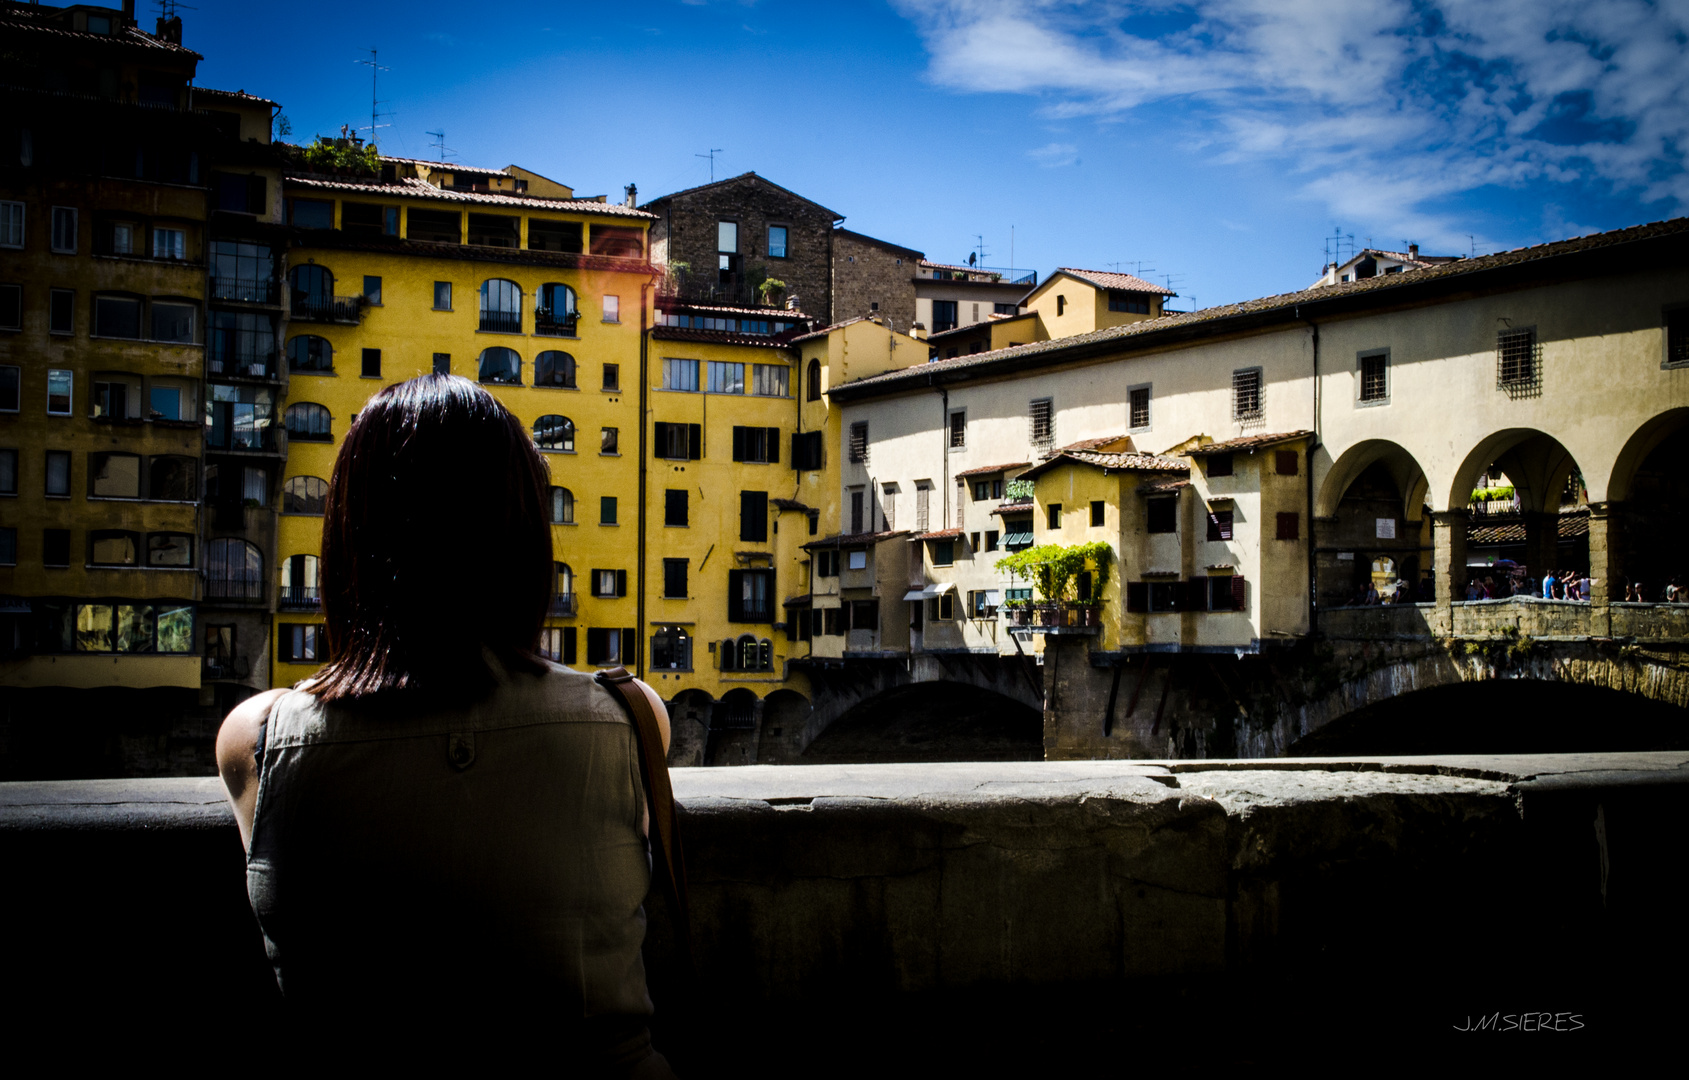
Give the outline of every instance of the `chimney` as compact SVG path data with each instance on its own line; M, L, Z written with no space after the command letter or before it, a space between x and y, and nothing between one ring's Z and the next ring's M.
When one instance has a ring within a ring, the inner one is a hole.
M162 17L157 20L155 37L173 44L180 45L182 40L182 20L178 15L167 19Z
M134 0L124 0L121 8L123 21L126 26L130 26L135 25L134 12Z
M631 183L624 187L625 195L625 206L629 208L635 208L637 204L637 188L635 184Z
M1408 250L1409 258L1417 261L1419 250L1418 245L1415 243L1409 245Z

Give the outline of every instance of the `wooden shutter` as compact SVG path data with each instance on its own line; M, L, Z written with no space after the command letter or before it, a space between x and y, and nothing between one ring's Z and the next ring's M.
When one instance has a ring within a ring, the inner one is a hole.
M666 422L657 421L654 426L654 457L661 458L667 458L670 453L669 431L670 425Z
M729 570L727 617L729 622L745 622L743 607L743 582L745 571L741 570Z
M637 666L640 652L640 640L637 634L637 628L629 627L621 629L621 651L620 662L628 666Z
M702 443L701 424L688 424L687 460L700 460L702 455Z
M573 627L564 627L563 632L563 658L562 662L566 665L574 665L577 661L577 629Z
M741 491L740 526L740 537L742 541L753 542L765 542L768 537L768 523L767 496L766 492L750 491Z
M1298 475L1299 467L1299 455L1295 450L1276 452L1275 459L1276 473L1280 475L1293 476Z
M627 594L627 571L619 568L616 572L616 597L625 597Z
M732 430L732 460L736 462L742 462L746 460L746 428L742 426L734 426Z
M590 665L598 665L603 664L607 650L607 631L603 628L587 628L586 663Z
M600 590L600 577L601 571L598 569L593 569L589 571L589 580L590 584L589 591L590 595L594 597L599 597L604 595Z
M807 467L804 443L804 434L796 432L791 434L790 459L791 466L794 471L802 471Z
M779 451L780 431L778 427L768 427L766 431L765 450L768 463L778 464L780 459Z
M1126 586L1126 611L1141 613L1148 611L1148 596L1149 584L1145 582L1128 582Z
M293 657L292 649L293 635L291 624L282 624L277 628L276 653L278 661L291 661Z
M1209 587L1207 577L1188 579L1182 583L1183 587L1183 594L1180 598L1179 606L1180 610L1201 611L1207 610L1209 605L1208 594Z
M1276 516L1277 533L1276 538L1280 540L1299 540L1299 512L1279 512Z
M1242 575L1237 575L1232 578L1231 585L1231 591L1233 610L1240 611L1247 611L1245 579Z

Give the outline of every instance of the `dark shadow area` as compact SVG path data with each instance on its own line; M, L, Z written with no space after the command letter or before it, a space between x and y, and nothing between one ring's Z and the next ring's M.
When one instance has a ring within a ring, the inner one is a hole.
M859 704L830 725L803 753L803 764L971 761L1024 761L1043 760L1043 729L1041 713L1003 696L976 687L952 683L926 683L902 687Z
M1550 753L1674 750L1689 748L1689 710L1600 687L1519 680L1500 680L1432 688L1398 697L1361 709L1304 737L1289 748L1288 756Z
M214 740L223 715L231 708L199 707L197 691L179 688L138 689L112 687L92 689L43 688L0 691L0 781L121 778L216 775Z

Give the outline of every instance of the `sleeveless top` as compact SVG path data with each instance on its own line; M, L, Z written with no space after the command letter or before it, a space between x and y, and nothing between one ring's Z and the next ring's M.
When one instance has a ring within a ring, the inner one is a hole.
M628 714L592 677L550 663L542 675L508 671L488 654L498 682L491 696L469 707L374 712L365 707L327 706L297 688L274 703L261 743L257 805L247 867L248 893L281 989L289 1002L403 1009L407 1003L521 1004L562 1023L651 1014L641 953L650 870L637 746Z

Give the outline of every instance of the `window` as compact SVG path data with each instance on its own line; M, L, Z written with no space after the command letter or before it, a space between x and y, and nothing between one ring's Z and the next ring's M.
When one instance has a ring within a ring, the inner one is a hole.
M1058 530L1062 528L1062 512L1063 506L1059 503L1052 503L1047 505L1047 516L1048 528L1052 530Z
M381 374L381 350L377 348L362 348L361 353L361 376L366 377L372 377L379 378Z
M521 360L519 354L507 347L490 347L482 351L477 361L479 381L485 384L520 385Z
M319 576L320 562L317 556L310 554L297 554L287 558L282 567L282 583L278 599L280 606L314 608L319 602Z
M1147 499L1146 512L1146 528L1149 533L1177 533L1177 518L1178 496L1164 496Z
M984 535L984 551L989 552L997 550L999 545L999 532L995 530L987 530Z
M574 524L574 498L570 490L562 487L552 486L548 490L549 520L554 524Z
M607 363L603 365L601 389L608 391L619 391L619 364Z
M819 549L814 553L815 567L815 574L816 578L838 577L840 568L840 551L836 549Z
M1128 427L1131 432L1149 431L1151 427L1151 385L1143 385L1130 388L1128 394Z
M1689 363L1689 307L1679 307L1665 313L1666 365L1671 366Z
M954 448L964 448L966 444L966 412L961 410L951 412L949 418L949 447Z
M933 333L938 333L956 328L958 324L958 305L956 301L934 300L932 304L933 314Z
M687 527L689 523L689 489L665 489L664 526L669 527Z
M735 426L733 432L732 460L739 462L760 463L778 463L780 432L778 428Z
M692 638L683 627L666 627L659 627L651 637L650 667L654 669L681 670L692 670Z
M1090 502L1090 525L1093 527L1102 527L1105 523L1105 503L1099 500L1095 500Z
M1034 446L1049 446L1054 442L1055 436L1053 409L1053 400L1049 398L1035 399L1029 403L1030 439Z
M1064 315L1066 302L1065 295L1058 295L1056 298L1057 310L1056 314L1059 316Z
M600 521L601 525L617 525L617 496L603 496L600 500L601 506Z
M306 229L332 229L334 225L334 205L332 201L300 198L293 198L289 200L289 222L296 227Z
M0 329L20 330L22 326L22 286L9 284L0 286Z
M619 429L614 427L602 427L601 432L601 444L600 451L601 455L619 455L618 447Z
M72 414L73 392L73 374L70 370L50 369L48 373L47 414L68 416Z
M19 454L17 449L0 449L0 495L18 495L18 472Z
M743 394L745 390L744 383L744 364L711 360L708 364L709 392L714 393Z
M742 542L767 542L769 534L768 499L766 492L756 491L740 491L740 522L739 537Z
M603 295L602 300L602 321L608 323L619 323L619 296L613 295Z
M882 484L881 495L881 513L886 531L895 529L896 513L896 500L900 490L899 485L893 482Z
M554 565L555 591L553 614L570 615L575 614L574 607L575 593L572 567L565 563L557 562ZM565 649L569 659L564 662L573 662L573 641L566 641Z
M288 340L286 350L290 370L296 372L333 372L333 352L331 344L324 338L312 335L299 335Z
M382 306L382 277L366 274L363 278L363 295L367 304L375 306Z
M325 629L318 624L282 624L277 627L277 660L281 662L300 663L316 663L327 658Z
M794 470L803 471L818 470L824 468L823 433L819 431L793 433L791 440L792 466Z
M813 402L822 400L822 369L819 359L813 359L809 362L807 380L808 384L807 393L807 400Z
M1233 511L1222 509L1209 509L1208 516L1206 539L1211 542L1220 541L1228 541L1233 539Z
M788 396L789 379L790 369L785 365L753 364L751 393L755 395L782 397Z
M850 514L849 521L851 534L859 534L865 531L864 512L864 491L860 488L853 488L850 492Z
M729 254L736 254L738 250L738 226L736 222L722 221L718 223L718 253Z
M194 538L190 533L149 533L146 539L146 565L153 567L173 567L190 568L193 564Z
M332 418L326 407L315 403L303 402L288 406L284 415L284 424L292 440L332 442Z
M662 388L668 390L694 392L698 390L699 361L690 359L664 358L662 362L663 381Z
M1535 390L1540 384L1540 352L1534 327L1500 331L1497 336L1497 387L1515 392Z
M848 460L853 463L867 463L869 459L869 448L868 439L869 425L865 420L851 423L849 431L849 439Z
M17 531L15 527L2 527L0 531L0 566L15 566L17 562Z
M452 282L436 281L433 285L433 309L439 311L452 311Z
M947 540L943 541L935 541L931 544L932 562L935 567L946 567L954 565L954 550L955 546L953 541Z
M541 630L538 648L539 655L552 663L562 663L563 645L563 633L565 628L549 627Z
M94 300L94 335L115 338L137 339L141 338L141 301L135 298L111 296L96 296Z
M591 595L600 598L617 598L626 596L627 588L627 571L618 569L593 569L590 573Z
M1227 453L1208 455L1207 462L1207 474L1210 478L1234 476L1234 459L1232 454Z
M44 492L47 496L58 497L68 497L70 493L71 456L68 451L47 450L45 454Z
M1275 451L1274 457L1276 474L1282 476L1296 476L1299 472L1299 463L1300 455L1294 450Z
M459 244L462 238L462 218L457 210L424 210L412 207L406 215L407 239L441 243Z
M155 259L186 260L185 239L185 231L180 229L156 228L153 231L153 241L152 254Z
M97 379L92 383L92 414L95 419L126 420L136 416L130 408L131 392L131 383L119 380Z
M788 230L785 226L769 226L768 231L768 242L767 255L772 258L787 258Z
M51 250L60 253L73 253L77 250L78 214L76 209L56 206L51 209Z
M14 366L0 366L0 412L19 412L21 407L21 368Z
M670 460L697 460L701 458L701 425L695 424L656 422L653 452L655 457Z
M1247 420L1260 418L1263 411L1262 368L1250 368L1234 371L1232 376L1233 394L1233 416L1235 420Z
M519 246L520 218L513 216L471 213L467 217L467 243L471 245L497 247L514 249Z
M451 374L451 362L449 353L432 353L432 373L447 375Z
M396 237L399 233L399 208L395 206L382 206L377 204L350 202L342 202L341 213L341 228L343 232L373 236L387 235ZM380 303L378 295L371 303Z
M135 566L139 564L139 534L122 530L94 530L89 537L89 564L99 566Z
M329 319L337 315L333 287L333 275L324 267L312 264L294 267L288 274L290 303L293 315L298 318L311 318Z
M49 295L49 332L55 334L70 334L74 332L74 313L75 291L66 289L51 289ZM0 310L5 307L4 288L0 288ZM0 325L7 325L3 311L0 311Z
M156 455L148 461L148 483L147 490L149 498L162 501L193 502L200 496L197 481L198 463L195 458L179 455ZM263 470L253 470L263 476Z
M25 203L16 201L0 201L0 247L13 248L20 248L24 246Z
M535 334L545 336L575 336L578 317L576 295L573 289L562 283L548 283L540 286L536 297L535 320Z
M589 254L618 258L641 259L644 255L644 235L642 229L592 224L589 228Z
M193 305L158 301L151 303L151 340L162 342L181 343L192 343L195 339L194 327L196 310Z
M663 562L664 578L664 598L685 599L688 595L688 560L665 558Z
M729 570L728 622L768 623L773 621L774 570Z
M66 529L43 529L43 567L66 568L70 563L70 531Z
M575 426L569 418L551 413L536 420L533 428L534 440L537 447L542 450L575 452Z
M1108 311L1141 314L1149 314L1151 310L1149 294L1139 293L1120 292L1111 290L1108 296Z
M110 453L95 453L90 456L90 492L92 496L103 498L139 498L141 481L140 457L136 454L114 452Z
M534 368L534 385L565 388L576 388L576 362L572 355L562 351L544 351L536 357Z
M529 249L542 250L579 254L583 252L582 225L578 222L560 221L531 218L529 222Z
M1380 403L1388 400L1388 350L1375 353L1362 355L1358 357L1359 373L1359 400L1363 403Z
M916 520L915 527L918 532L927 532L930 527L930 509L932 486L931 482L923 480L916 483Z
M598 666L609 666L634 662L631 654L635 631L631 628L622 629L610 628L587 628L586 664Z
M1206 579L1207 587L1207 606L1210 611L1246 610L1244 602L1244 579L1240 576L1212 576Z
M312 476L294 476L284 482L282 513L316 515L322 515L325 511L327 491L327 482L321 478Z
M109 240L108 245L110 253L114 255L130 255L135 253L135 236L139 227L129 223L112 223L109 227Z
M489 332L520 333L522 329L521 302L521 289L515 282L504 279L490 279L482 283L480 291L480 330Z
M240 375L258 378L273 377L272 367L275 355L275 331L269 316L257 313L245 312L213 311L211 315L208 370L213 374Z
M1280 540L1299 540L1299 512L1279 512L1276 516L1276 538Z

